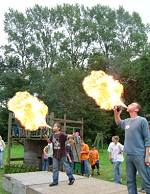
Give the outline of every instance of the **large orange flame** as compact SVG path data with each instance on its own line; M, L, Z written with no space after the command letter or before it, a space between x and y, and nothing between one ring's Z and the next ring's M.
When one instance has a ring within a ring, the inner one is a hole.
M46 116L48 113L48 107L41 101L36 97L31 95L27 92L26 91L24 92L17 92L15 96L9 100L8 105L8 109L13 112L14 112L15 116L20 122L23 127L27 130L34 131L41 127L45 127L49 126L46 123Z
M84 78L83 83L83 87L88 96L92 97L101 108L106 110L110 110L114 108L114 106L120 106L126 107L126 106L121 100L121 96L123 93L123 85L119 83L119 81L118 80L114 80L112 76L106 74L105 72L101 71L92 71L90 75Z

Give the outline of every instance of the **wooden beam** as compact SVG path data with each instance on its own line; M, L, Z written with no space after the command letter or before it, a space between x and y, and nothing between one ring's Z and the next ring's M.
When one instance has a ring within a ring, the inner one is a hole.
M20 157L16 158L10 158L10 161L23 161L24 159L24 157Z
M8 144L7 155L6 164L9 165L10 165L10 161L11 151L11 145L12 137L11 133L12 129L12 121L13 115L10 111L9 113L8 124Z
M70 120L66 120L66 124L67 123L73 123L78 124L82 124L82 121L78 121ZM64 119L56 118L54 118L54 121L58 121L62 123L64 123L65 122Z
M64 130L66 133L66 123L67 119L66 118L66 114L64 114Z

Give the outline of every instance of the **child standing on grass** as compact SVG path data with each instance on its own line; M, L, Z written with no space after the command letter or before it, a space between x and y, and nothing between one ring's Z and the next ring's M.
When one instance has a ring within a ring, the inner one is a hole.
M1 135L0 137L0 168L3 168L3 154L5 146L4 140L3 142Z
M88 144L84 143L84 141L83 140L79 141L81 142L81 149L80 153L81 167L81 172L83 176L85 176L89 177L90 176L89 163L89 148Z
M91 173L92 177L94 174L94 170L96 167L97 171L97 175L100 175L99 168L99 155L98 150L97 150L95 145L92 145L92 148L89 152L89 159L92 171Z
M108 148L109 156L109 160L112 162L113 166L114 182L117 183L121 184L122 168L122 163L124 159L123 156L123 152L124 146L120 143L119 142L119 136L113 136L112 138L112 142L110 143Z

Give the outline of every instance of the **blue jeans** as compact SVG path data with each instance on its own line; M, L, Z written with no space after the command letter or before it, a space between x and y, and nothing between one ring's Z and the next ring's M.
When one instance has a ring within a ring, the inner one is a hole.
M116 183L121 183L122 167L122 162L118 161L114 162L113 163L113 167L114 181Z
M64 166L65 164L65 169L67 172L71 172L68 174L73 174L74 164L74 162L70 163L69 161L65 161Z
M61 157L63 158L59 159L53 157L53 183L56 183L57 185L59 177L59 172L61 164L63 164L67 175L69 179L69 180L74 179L73 175L72 171L73 172L71 167L69 163L68 162L66 157Z
M48 159L44 159L43 161L43 165L42 170L44 171L48 171L48 165L49 167Z
M82 175L84 175L89 176L90 174L89 168L89 164L88 160L81 160L81 171Z
M150 174L148 174L148 172L147 168L150 168L146 166L145 165L144 159L145 160L144 156L128 155L127 154L126 161L126 168L127 180L128 194L138 194L137 189L136 180L136 176L137 170L142 180L142 185L143 185L146 192L146 194L150 194Z
M4 167L3 166L3 151L0 151L0 168Z

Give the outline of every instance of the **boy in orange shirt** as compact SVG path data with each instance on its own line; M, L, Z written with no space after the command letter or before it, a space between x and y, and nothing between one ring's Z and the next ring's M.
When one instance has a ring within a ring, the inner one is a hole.
M80 141L81 145L80 157L81 163L81 171L82 175L84 175L88 177L90 176L89 167L89 160L88 162L89 158L89 146L86 144L85 144L83 140Z
M93 176L94 174L94 170L96 166L97 169L97 175L100 175L99 168L99 155L98 151L95 146L96 145L92 145L92 148L89 152L89 159L92 171L91 175Z

